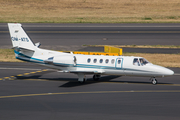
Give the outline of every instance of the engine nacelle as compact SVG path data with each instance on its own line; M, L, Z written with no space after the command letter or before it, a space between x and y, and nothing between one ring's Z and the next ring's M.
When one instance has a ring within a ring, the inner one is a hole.
M76 65L76 57L71 55L63 55L61 56L56 56L49 58L43 62L47 63L45 64L53 64L54 65L63 67L74 66Z

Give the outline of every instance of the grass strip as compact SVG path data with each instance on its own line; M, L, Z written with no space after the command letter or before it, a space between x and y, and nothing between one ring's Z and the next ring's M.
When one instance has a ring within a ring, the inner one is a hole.
M111 46L121 48L125 47L132 48L169 48L180 49L180 46L178 45L84 45L82 46L93 47L98 47Z
M137 56L146 58L148 61L154 64L166 67L180 67L180 61L179 63L180 55L180 54L159 54L153 53L155 54L149 53L123 53L124 56Z
M0 18L0 22L12 22L45 23L180 23L180 9L179 11L180 0L122 0L67 0L0 0L0 12L1 10Z
M15 58L15 54L13 49L0 49L0 54L1 58L0 56L0 62L23 62Z

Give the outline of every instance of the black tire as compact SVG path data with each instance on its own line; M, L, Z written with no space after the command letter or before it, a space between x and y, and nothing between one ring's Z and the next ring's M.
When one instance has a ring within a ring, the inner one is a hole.
M80 84L85 83L85 82L86 81L84 77L83 81L79 81L79 83L82 83Z
M100 75L94 75L93 78L96 82L97 81L100 79Z
M154 77L152 80L152 84L155 85L157 84L157 81Z

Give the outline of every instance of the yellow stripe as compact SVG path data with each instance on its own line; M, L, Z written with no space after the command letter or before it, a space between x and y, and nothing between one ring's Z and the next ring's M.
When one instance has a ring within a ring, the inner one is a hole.
M33 74L37 72L29 72Z
M8 80L14 80L15 76L10 76L10 79Z
M45 70L41 70L43 71L47 71L47 69L43 69Z
M36 81L50 81L52 80L42 79L23 79L23 80Z
M163 85L176 86L180 86L180 84L157 84L159 85Z
M43 72L41 71L35 71L38 72Z
M1 77L0 80L3 80Z
M9 79L9 77L4 77L4 79Z
M27 75L31 73L29 73L24 73L24 75Z
M155 93L159 93L157 92L162 93L166 93L164 92L171 93L179 93L180 91L180 90L149 90L135 91L131 90L133 91L98 91L82 92L68 92L52 93L48 93L32 94L17 95L1 96L0 97L1 98L10 98L21 97L36 96L52 95L61 95L76 94L98 94L105 93L103 94L107 93L105 94L112 93L134 93L132 92L137 93L151 93L149 92Z
M24 76L22 74L18 74L17 76Z

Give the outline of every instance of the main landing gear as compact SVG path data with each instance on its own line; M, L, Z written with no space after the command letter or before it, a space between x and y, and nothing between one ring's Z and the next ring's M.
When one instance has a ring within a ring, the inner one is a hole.
M93 77L94 80L97 81L100 79L101 75L95 74Z
M85 74L81 73L78 73L78 81L81 83L85 83L86 79L87 81Z
M154 78L156 77L152 78L151 77L151 81L153 85L156 85L157 84L157 80Z
M87 79L85 75L86 74L80 73L76 74L78 75L78 81L81 83L85 83L85 82ZM97 81L100 79L101 75L95 74L94 76L93 74L93 78L96 82Z

